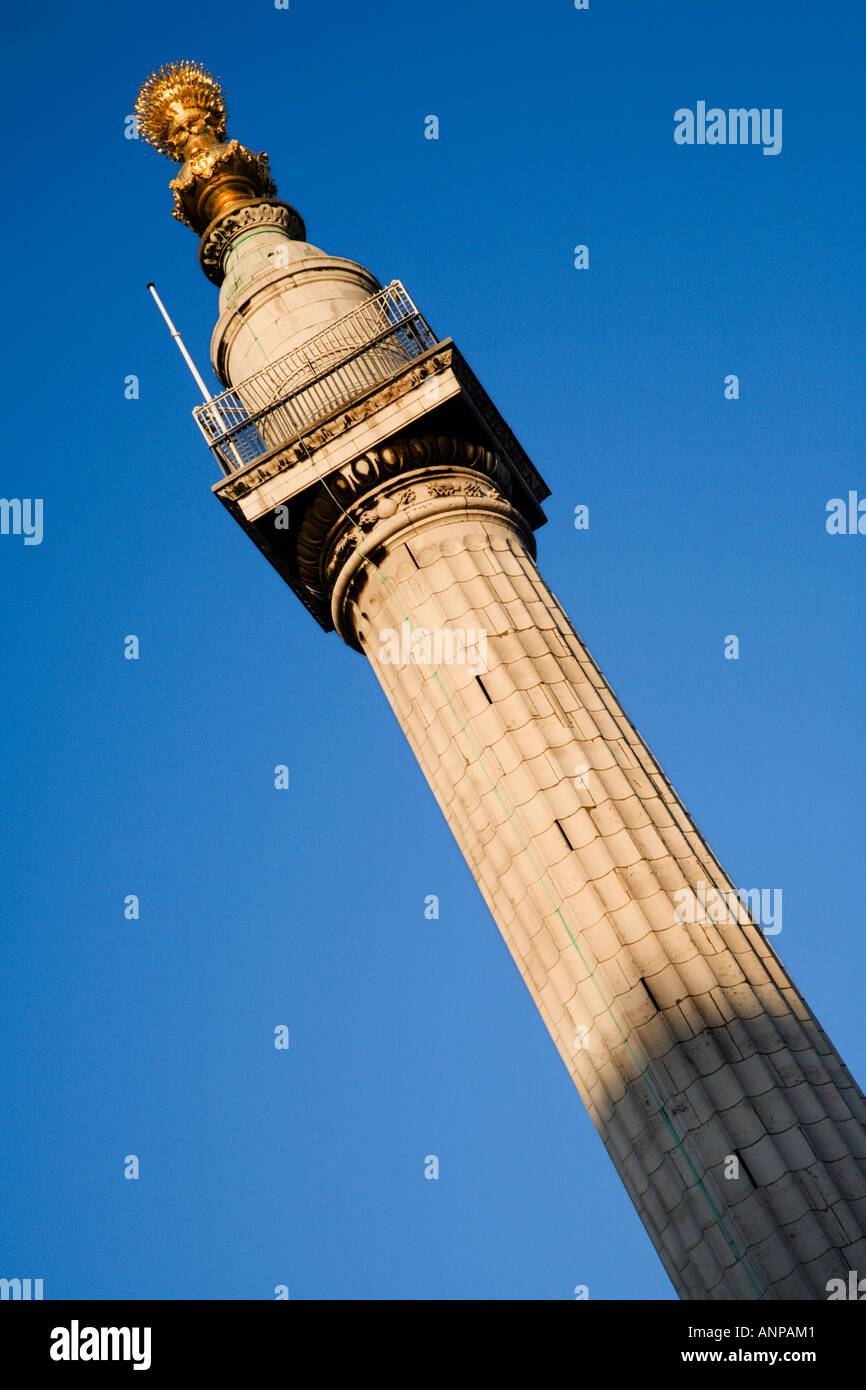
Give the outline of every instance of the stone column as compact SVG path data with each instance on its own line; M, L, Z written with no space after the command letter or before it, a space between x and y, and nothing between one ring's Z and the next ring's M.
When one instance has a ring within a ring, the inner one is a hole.
M823 1299L828 1280L866 1269L866 1109L864 1097L618 701L536 567L533 535L510 496L509 474L489 450L467 441L428 437L397 440L335 473L307 511L297 544L300 574L330 595L332 620L346 642L365 652L587 1108L681 1298L701 1299Z
M213 490L321 625L367 655L586 1105L680 1296L698 1299L822 1299L831 1280L866 1271L866 1101L536 569L533 535L548 488L450 339L412 343L390 333L371 272L309 244L301 215L277 198L266 157L228 138L220 85L197 63L169 64L147 78L136 103L143 138L182 166L172 183L175 217L200 234L200 264L222 291L211 356L217 375L260 426L263 451L244 456ZM345 337L347 320L367 327Z

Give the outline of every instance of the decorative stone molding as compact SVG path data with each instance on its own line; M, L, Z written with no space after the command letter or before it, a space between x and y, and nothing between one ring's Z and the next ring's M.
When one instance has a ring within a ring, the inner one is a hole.
M522 514L507 500L493 480L458 469L450 469L448 486L425 481L417 485L420 474L407 474L405 481L415 482L398 500L402 480L396 479L382 488L380 505L361 518L365 527L351 525L351 516L333 528L321 563L330 597L329 612L331 624L348 645L360 651L364 649L359 620L366 616L358 607L359 594L369 586L371 566L376 574L391 552L410 538L413 547L424 546L427 533L435 537L449 521L458 520L464 529L468 523L478 547L484 548L490 535L505 529L534 559L535 539Z
M295 208L282 201L254 199L218 217L205 230L200 241L199 258L203 271L213 283L220 285L224 277L223 260L235 236L253 227L270 228L283 232L292 241L305 241L306 229L302 218Z
M346 559L379 522L394 517L398 511L442 498L510 498L512 489L508 470L494 453L475 442L445 437L427 436L397 440L379 449L371 450L334 472L320 488L303 516L296 546L296 561L299 578L317 600L325 599ZM426 470L443 470L442 478Z
M219 485L220 495L231 501L237 501L275 477L306 462L324 445L343 434L346 430L376 414L392 400L398 400L414 387L448 366L449 354L437 352L419 360L397 375L394 380L374 388L357 402L342 407L326 420L305 433L301 439L288 442L237 474L232 475Z
M327 590L333 595L337 579L362 546L366 553L368 543L374 548L408 524L415 526L426 518L479 503L506 507L509 514L514 514L514 509L506 501L500 488L487 480L480 482L471 477L461 477L460 472L452 472L448 483L436 483L411 475L416 482L413 487L400 491L398 484L385 485L373 505L350 509L342 527L335 525L324 549L321 568ZM386 523L388 527L387 533L373 534ZM342 624L336 623L339 631L343 632Z

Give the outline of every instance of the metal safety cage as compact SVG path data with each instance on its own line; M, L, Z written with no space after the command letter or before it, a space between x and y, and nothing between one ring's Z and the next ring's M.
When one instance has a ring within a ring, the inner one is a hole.
M273 363L194 410L193 415L225 475L238 471L280 444L296 438L333 411L391 377L406 364L434 347L438 341L400 281L396 281Z

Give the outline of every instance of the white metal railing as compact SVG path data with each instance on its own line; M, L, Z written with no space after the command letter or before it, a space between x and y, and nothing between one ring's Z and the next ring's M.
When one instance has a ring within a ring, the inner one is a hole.
M192 412L225 475L237 471L279 444L298 437L314 423L396 373L402 367L434 346L437 340L400 281L396 281L276 361Z

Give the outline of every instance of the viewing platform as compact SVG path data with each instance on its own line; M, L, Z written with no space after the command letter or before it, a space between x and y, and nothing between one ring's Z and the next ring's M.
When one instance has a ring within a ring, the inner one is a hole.
M395 282L272 364L193 410L193 415L226 477L245 467L281 443L299 438L315 423L382 382L436 345L437 339L399 280Z

